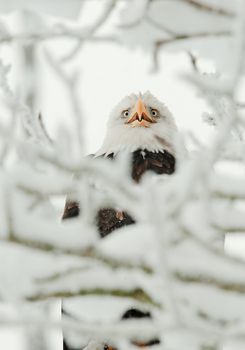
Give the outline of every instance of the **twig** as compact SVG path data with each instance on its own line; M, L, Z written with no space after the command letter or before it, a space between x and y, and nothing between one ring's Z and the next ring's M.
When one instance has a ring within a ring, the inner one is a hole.
M188 40L202 39L216 37L225 37L230 36L233 34L229 31L221 31L219 32L212 32L214 33L209 32L205 32L189 34L176 34L171 37L166 39L158 40L155 42L154 47L153 56L155 69L158 69L159 64L158 63L158 57L160 49L167 45Z
M191 52L189 51L187 52L191 61L192 66L194 70L196 73L200 73L199 69L197 65L197 57Z
M11 318L7 319L6 318L0 319L0 324L2 328L3 326L10 327L10 326L15 327L32 326L34 325L40 329L61 329L74 332L91 337L99 337L103 339L111 339L126 338L130 339L135 337L139 338L143 340L157 337L160 331L159 325L150 321L143 320L132 321L134 320L119 322L115 322L107 324L103 324L83 322L78 320L72 320L71 318L65 317L60 321L53 321L42 318L36 319L38 318L21 318L15 319Z
M186 3L187 3L196 8L202 11L204 11L209 12L216 15L224 16L232 18L235 16L235 13L230 11L224 10L226 9L215 7L217 6L212 6L206 3L196 0L179 0Z
M42 293L27 297L27 301L37 301L51 299L56 298L60 299L61 298L69 298L77 296L95 295L100 296L115 296L125 298L131 298L142 303L149 304L156 307L162 307L158 303L153 300L144 290L140 289L129 290L115 289L104 289L97 288L93 289L81 289L75 292L68 290L60 291L58 292Z
M82 154L84 150L84 144L85 146L83 131L83 115L80 103L80 100L77 93L77 88L79 80L79 74L77 73L69 77L62 68L60 63L56 61L51 55L49 51L45 50L45 54L47 61L56 74L63 82L66 88L73 111L74 121L74 127L77 137L78 143L79 149L78 147L78 152Z
M87 34L87 37L91 37L95 35L95 33L99 31L102 26L104 25L111 15L116 6L117 0L109 0L106 4L101 15L90 28L86 30ZM71 52L64 57L63 56L62 61L67 61L74 57L80 50L82 46L84 40L80 40L76 45L71 51Z
M48 243L41 242L37 240L29 240L21 237L17 237L13 234L11 234L10 237L4 238L0 238L0 241L7 243L24 247L28 249L40 251L50 254L71 256L90 259L94 260L107 265L113 269L125 268L126 269L137 269L147 274L153 274L152 268L146 265L142 264L136 264L109 257L97 251L96 248L89 247L85 249L72 249L60 247L47 242ZM60 272L60 273L48 276L42 279L42 281L54 280L61 277L65 276L68 272ZM72 273L74 269L72 267L71 271Z
M176 271L174 274L175 278L180 281L186 283L201 284L210 285L219 289L221 289L227 292L231 292L235 293L244 294L245 292L245 284L243 283L239 283L232 281L231 282L222 280L218 278L214 278L214 277L210 275L210 276L202 274L190 274L182 272Z
M182 232L193 241L199 245L200 247L204 249L218 258L223 260L225 262L237 264L237 266L244 267L245 267L245 262L241 259L228 255L223 251L217 248L208 242L203 239L202 239L191 231L191 230L187 228L182 226Z
M42 130L43 134L50 144L54 143L53 142L47 131L46 127L44 123L43 118L41 113L39 113L38 118L39 125L41 130Z
M59 32L50 30L43 33L17 34L12 34L4 35L0 37L0 44L8 43L23 42L35 42L36 44L41 42L46 41L61 39L67 38L80 41L88 41L96 43L101 42L108 42L119 43L118 37L108 35L98 36L89 36L85 33L80 32L75 30L75 31L65 29Z
M223 8L215 6L213 6L198 0L173 0L176 2L181 2L179 1L186 3L199 10L211 13L217 15L224 16L232 18L236 16L235 12L230 11L226 10ZM166 0L149 0L149 2L156 2L163 1L163 2Z
M163 24L158 22L152 17L147 13L144 18L146 22L147 22L157 29L158 29L162 31L163 31L171 36L174 36L176 33L170 29L168 28Z

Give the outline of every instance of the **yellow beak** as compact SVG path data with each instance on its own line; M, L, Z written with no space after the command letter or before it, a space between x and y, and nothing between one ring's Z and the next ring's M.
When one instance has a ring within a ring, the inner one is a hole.
M155 121L149 114L141 98L141 96L136 103L133 109L129 118L126 122L126 124L130 124L133 126L138 126L149 127L150 122L151 123L155 123Z

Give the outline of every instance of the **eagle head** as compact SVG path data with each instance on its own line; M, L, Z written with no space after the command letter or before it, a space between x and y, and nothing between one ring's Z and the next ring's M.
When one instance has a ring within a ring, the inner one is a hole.
M101 148L97 151L96 156L106 155L113 153L115 154L123 150L127 150L133 152L138 149L146 149L153 152L158 152L164 149L174 154L174 141L177 128L173 117L168 108L148 91L143 94L132 94L123 98L118 105L114 107L110 115L107 126L107 133Z

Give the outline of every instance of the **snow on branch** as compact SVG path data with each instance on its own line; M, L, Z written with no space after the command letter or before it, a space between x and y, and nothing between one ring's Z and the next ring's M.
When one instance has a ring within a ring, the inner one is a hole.
M196 20L203 14L213 17L211 30L182 30L175 19L174 28L170 27L166 17L162 15L162 22L151 8L157 1L134 1L125 3L124 12L134 8L129 21L116 32L112 30L101 36L97 33L117 8L119 1L107 1L101 16L87 31L77 27L55 27L43 33L3 33L0 37L2 43L29 41L33 45L41 41L65 36L79 43L72 52L73 57L81 48L85 40L123 42L120 33L146 24L158 31L158 39L154 37L149 48L160 47L164 50L167 45L179 41L201 40L208 37L230 37L236 45L231 54L232 69L227 80L223 80L223 76L209 76L200 74L195 56L190 55L195 71L187 78L209 104L215 119L216 134L208 146L201 145L194 155L178 164L176 173L171 176L154 178L146 176L140 184L134 183L130 177L129 164L131 158L124 156L112 162L106 159L83 158L84 137L81 104L76 93L78 72L70 76L64 67L64 60L58 61L49 50L45 50L45 61L65 86L76 131L73 142L79 145L80 154L62 154L56 140L51 139L46 129L42 114L35 113L11 91L8 79L8 67L0 61L0 86L3 103L12 116L10 126L1 125L0 130L4 152L0 166L1 187L0 192L1 219L0 224L0 253L6 257L5 267L0 269L0 297L2 301L17 301L30 302L32 306L38 301L63 299L66 306L74 312L75 317L65 317L58 322L38 317L0 318L0 324L6 326L31 325L42 328L61 328L78 337L80 347L86 345L91 337L103 344L108 341L121 349L129 349L137 337L142 341L151 337L163 340L166 348L179 350L183 344L189 349L219 349L232 341L245 342L244 321L245 262L241 259L230 255L223 249L224 235L231 233L245 233L244 207L245 193L245 180L243 172L236 177L232 174L219 171L218 166L229 159L244 166L244 116L235 101L237 88L244 71L244 4L240 2L240 11L230 10L221 6L212 7L209 3L202 1L183 0L175 2L174 13L178 14L180 3L190 7L199 13ZM130 214L137 222L132 226L118 230L103 240L99 239L96 217L99 208L119 208ZM64 202L65 195L82 204L86 208L79 217L64 223L51 202L56 196ZM122 320L123 312L134 307L141 308L153 316L143 321ZM110 301L107 320L99 313L100 307L96 308L95 323L86 313L85 305L90 302L100 306ZM19 134L15 117L22 120L26 135ZM236 25L234 30L227 21L215 26L217 17L223 21L232 20ZM20 270L10 257L14 256L23 263ZM93 342L87 347L94 350L97 346ZM168 1L158 1L160 6L165 6ZM12 283L13 278L19 281L17 285Z

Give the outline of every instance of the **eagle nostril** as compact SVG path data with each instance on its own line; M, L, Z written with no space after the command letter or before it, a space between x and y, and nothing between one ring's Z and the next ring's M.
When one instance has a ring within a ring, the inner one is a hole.
M138 121L142 121L142 114L140 117L138 113L137 112L137 119Z

